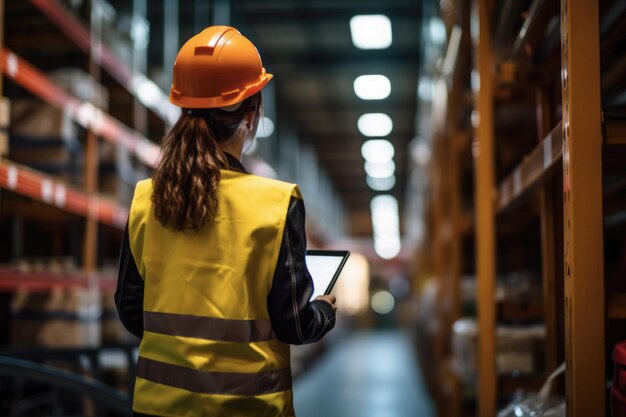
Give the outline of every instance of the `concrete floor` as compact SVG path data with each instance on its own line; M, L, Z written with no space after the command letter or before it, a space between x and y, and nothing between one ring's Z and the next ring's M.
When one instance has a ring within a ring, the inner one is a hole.
M335 346L308 371L294 382L294 403L297 417L434 417L433 405L425 387L409 337L399 329L363 333L357 333Z

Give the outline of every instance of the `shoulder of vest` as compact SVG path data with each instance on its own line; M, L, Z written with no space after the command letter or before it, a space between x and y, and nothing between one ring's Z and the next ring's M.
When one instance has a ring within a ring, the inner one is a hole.
M302 195L297 184L287 182L270 178L260 176L252 174L240 174L242 179L243 177L248 181L252 182L256 184L260 187L269 187L275 189L277 189L290 194L293 198L303 199Z
M142 180L137 182L135 189L135 195L150 192L151 194L152 190L152 179L148 179Z
M152 179L146 179L136 183L134 195L131 204L131 217L133 217L140 212L147 212L149 206L151 202L152 190Z

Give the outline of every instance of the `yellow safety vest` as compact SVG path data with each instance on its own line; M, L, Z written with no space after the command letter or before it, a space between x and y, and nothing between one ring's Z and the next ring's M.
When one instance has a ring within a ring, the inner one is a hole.
M144 332L140 347L133 406L135 412L164 416L259 417L293 416L289 346L279 341L272 330L266 302L278 260L290 197L302 198L296 185L229 170L223 170L217 193L218 208L214 224L206 225L199 233L175 232L164 227L154 218L152 202L152 180L138 182L131 207L128 230L131 250L144 283Z

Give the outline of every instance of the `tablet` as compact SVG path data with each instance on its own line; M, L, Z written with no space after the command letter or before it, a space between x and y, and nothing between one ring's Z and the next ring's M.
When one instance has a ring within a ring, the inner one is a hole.
M306 261L307 267L313 279L314 285L314 291L311 300L315 299L318 295L326 295L330 293L337 279L349 256L349 251L333 250L307 250L306 257Z

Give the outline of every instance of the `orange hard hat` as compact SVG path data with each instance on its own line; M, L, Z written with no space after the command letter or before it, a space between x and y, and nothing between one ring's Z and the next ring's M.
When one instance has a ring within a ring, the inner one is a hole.
M184 108L213 108L233 106L261 90L273 76L263 68L260 56L255 46L235 28L227 26L211 26L189 39L179 51L173 69L173 81L169 98L171 103Z

